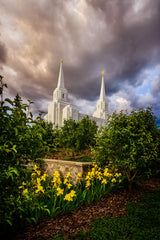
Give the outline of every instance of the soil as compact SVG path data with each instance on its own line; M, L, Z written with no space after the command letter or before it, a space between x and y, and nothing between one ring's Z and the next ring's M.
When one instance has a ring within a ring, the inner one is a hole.
M71 212L61 216L60 215L54 218L50 219L46 219L42 221L38 224L29 226L21 232L16 234L12 235L11 239L20 240L34 240L38 239L49 240L53 239L53 234L63 232L66 238L71 234L76 233L80 231L87 231L93 221L94 218L103 217L107 216L110 217L116 216L121 217L126 213L125 209L128 202L137 202L138 198L143 194L151 191L156 189L160 189L160 176L153 178L149 180L144 181L140 184L135 186L130 194L126 189L119 189L118 191L112 192L106 195L99 200L87 206L83 206L79 208L74 210Z
M59 149L59 150L53 153L50 153L44 158L49 159L65 160L66 159L75 160L75 161L81 157L85 155L86 156L88 156L92 158L93 156L93 154L89 151L91 150L87 150L81 151L78 155L78 153L73 156L72 153L73 152L70 152L64 149Z

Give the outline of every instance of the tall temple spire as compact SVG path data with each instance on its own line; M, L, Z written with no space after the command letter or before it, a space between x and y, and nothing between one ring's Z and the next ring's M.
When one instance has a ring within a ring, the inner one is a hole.
M68 100L68 92L64 85L63 67L63 60L61 59L60 63L60 67L58 80L57 87L54 91L53 93L53 97L54 101L58 101L58 102L62 101L65 102L63 101L67 102Z
M101 85L100 98L101 100L105 100L105 90L104 77L104 71L102 71L102 80Z
M59 75L57 88L60 89L64 89L65 87L64 88L64 83L63 70L63 61L61 58L60 65Z
M107 118L108 108L108 103L105 96L105 91L104 76L104 71L102 71L102 80L101 84L100 97L97 103L97 108L95 112L93 113L93 117L100 118L105 120Z

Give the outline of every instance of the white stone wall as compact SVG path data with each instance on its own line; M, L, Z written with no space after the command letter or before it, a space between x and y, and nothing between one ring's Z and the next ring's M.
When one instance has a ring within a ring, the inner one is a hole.
M49 176L53 176L53 175L55 171L59 171L60 174L62 178L65 178L67 174L68 173L70 172L72 176L73 183L76 183L76 181L78 173L80 173L82 174L82 178L85 178L89 170L91 169L92 163L88 162L82 162L66 161L62 160L48 159L44 159L46 165L43 166L43 171L46 171L46 169Z

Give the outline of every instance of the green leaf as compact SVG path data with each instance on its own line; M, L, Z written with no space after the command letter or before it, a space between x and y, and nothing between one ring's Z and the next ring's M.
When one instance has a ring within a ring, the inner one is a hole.
M10 226L14 225L13 224L11 220L7 219L6 222L9 223Z
M7 98L4 100L13 106L13 101L11 99Z

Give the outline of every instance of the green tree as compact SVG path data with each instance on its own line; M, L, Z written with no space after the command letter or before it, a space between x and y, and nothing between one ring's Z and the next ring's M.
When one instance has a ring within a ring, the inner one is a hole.
M71 149L74 157L75 152L76 153L78 153L83 150L88 149L95 144L95 138L97 131L97 126L95 122L95 121L90 120L88 116L85 116L81 121L77 122L71 119L67 120L64 121L64 124L61 130L62 130L61 139L63 146L67 149Z
M82 150L87 149L91 146L94 146L98 127L97 126L95 121L90 119L89 116L85 116L82 120L78 122L77 131L77 143L79 150Z
M18 188L19 184L26 178L28 172L27 165L30 161L40 163L45 155L48 148L43 140L43 136L45 133L45 129L39 124L37 120L33 120L32 115L29 111L29 104L23 104L21 98L18 94L13 101L9 98L3 99L3 95L4 87L8 87L2 80L2 76L0 76L0 94L1 98L0 105L0 191L1 195L0 202L0 222L7 222L12 223L11 215L14 217L14 214L9 214L14 212L16 215L16 207L18 203Z
M61 133L61 140L63 147L69 151L70 149L72 153L73 158L76 151L77 153L77 136L76 132L77 128L77 122L73 121L75 120L70 119L69 120L65 120L64 123L63 127L61 128L62 132Z
M21 98L18 93L17 94L14 99L14 104L16 108L21 108L22 99Z
M110 116L106 125L102 130L98 137L97 136L96 146L93 151L95 155L95 159L102 165L105 165L106 163L110 163L116 168L120 169L127 176L129 189L131 190L134 179L138 176L143 176L147 171L147 174L152 174L151 173L159 163L158 146L158 132L154 116L152 111L149 107L145 109L139 109L138 111L134 110L129 114L126 112L121 111L120 114L114 113ZM160 171L160 168L156 169Z
M38 123L42 126L45 131L43 135L43 141L46 142L47 145L52 153L59 150L57 149L61 147L62 147L61 140L61 129L55 128L53 128L53 124L51 123L45 122L41 117L40 115Z

